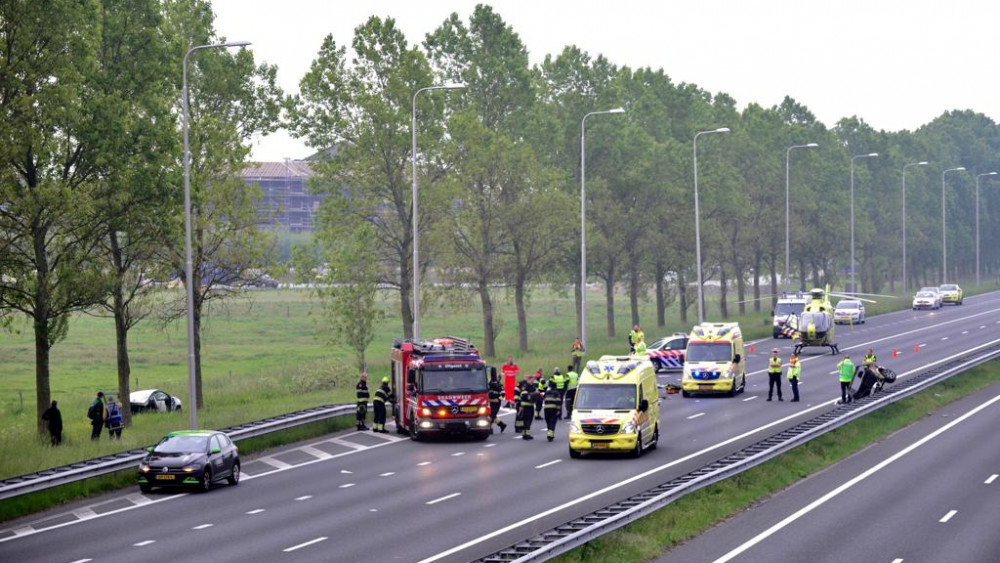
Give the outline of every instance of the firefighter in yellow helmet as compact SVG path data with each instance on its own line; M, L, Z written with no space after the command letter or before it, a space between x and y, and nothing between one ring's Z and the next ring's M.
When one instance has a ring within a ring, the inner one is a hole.
M374 412L373 421L373 431L379 433L388 433L385 427L387 415L386 402L394 401L392 392L389 385L389 377L383 377L380 385L375 394L373 401L373 408Z

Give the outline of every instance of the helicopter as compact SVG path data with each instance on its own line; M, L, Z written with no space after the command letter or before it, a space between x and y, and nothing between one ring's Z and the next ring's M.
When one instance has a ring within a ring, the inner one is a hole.
M839 347L835 340L835 324L833 320L833 313L835 308L829 300L830 296L854 299L871 303L876 303L876 301L859 297L859 295L868 295L881 296L876 294L842 293L831 293L828 284L825 289L815 288L809 291L808 301L799 315L791 315L781 329L782 334L792 337L794 341L794 354L798 355L805 347L829 347L834 355L839 354Z

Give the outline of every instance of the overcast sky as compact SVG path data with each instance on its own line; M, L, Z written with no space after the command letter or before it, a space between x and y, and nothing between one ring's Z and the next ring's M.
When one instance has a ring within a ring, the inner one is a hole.
M788 94L805 105L828 126L845 116L858 115L878 130L915 129L949 109L972 109L1000 121L1000 44L997 34L1000 13L998 0L757 0L619 0L613 3L588 0L495 0L489 3L520 36L534 64L572 43L593 55L602 54L619 66L663 68L673 81L693 83L713 93L723 91L734 97L741 108L751 102L772 107ZM371 15L394 17L410 43L419 43L454 11L466 22L477 2L461 0L214 0L217 33L231 40L250 40L257 60L279 65L278 80L286 93L295 93L326 35L332 33L338 44L349 46L355 29ZM265 161L304 157L313 152L302 143L281 131L255 141L252 158Z

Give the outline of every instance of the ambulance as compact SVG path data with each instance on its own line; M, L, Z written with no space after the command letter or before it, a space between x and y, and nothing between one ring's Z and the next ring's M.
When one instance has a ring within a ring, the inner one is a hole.
M646 450L654 449L658 444L660 415L660 401L655 370L646 356L604 356L597 360L589 361L580 375L571 419L568 426L570 457L578 458L585 452L621 452L638 458Z
M724 393L731 397L744 390L746 385L745 354L742 334L738 323L703 323L694 327L689 336L681 385L683 397L689 397L693 394L715 394Z

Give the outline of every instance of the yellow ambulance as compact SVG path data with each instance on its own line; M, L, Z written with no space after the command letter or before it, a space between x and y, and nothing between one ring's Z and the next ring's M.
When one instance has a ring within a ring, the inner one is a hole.
M681 385L683 397L688 397L695 393L710 394L726 393L729 397L744 391L746 386L745 353L742 334L738 323L704 323L695 326L690 334L685 354L685 361Z
M585 451L608 452L625 452L639 458L645 450L655 448L658 442L660 417L660 402L655 372L649 358L644 356L604 356L595 361L589 361L579 378L573 412L568 427L570 457L579 458Z

